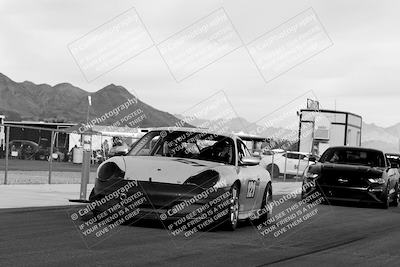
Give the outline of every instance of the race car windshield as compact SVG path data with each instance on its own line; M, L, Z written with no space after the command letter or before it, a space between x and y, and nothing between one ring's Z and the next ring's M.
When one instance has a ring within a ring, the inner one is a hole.
M161 131L153 131L148 133L144 136L134 145L129 153L132 156L152 156L169 157L197 159L217 162L234 165L234 143L232 139L227 137L213 134L198 132L176 131L171 132Z
M356 165L360 165L374 167L385 167L385 159L383 153L378 151L357 149L336 148L332 148L327 150L321 157L320 162L326 163L345 164Z

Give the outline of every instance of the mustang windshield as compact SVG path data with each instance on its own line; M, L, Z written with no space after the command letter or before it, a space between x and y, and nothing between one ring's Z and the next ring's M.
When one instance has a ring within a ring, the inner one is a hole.
M385 158L382 152L377 151L364 149L340 148L329 148L321 157L320 162L342 164L361 165L375 167L385 167Z
M217 162L234 165L234 143L232 139L224 136L199 132L173 131L175 132L157 131L151 131L141 138L133 147L129 153L132 156L149 156L172 157L195 159L197 159Z

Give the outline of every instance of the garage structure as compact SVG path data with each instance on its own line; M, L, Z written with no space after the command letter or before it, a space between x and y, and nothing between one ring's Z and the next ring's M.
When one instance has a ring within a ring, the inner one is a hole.
M7 138L7 134L5 130L4 124L9 125L9 141L19 140L24 141L30 141L35 143L41 147L45 149L51 146L52 129L55 133L54 142L54 148L64 153L68 152L68 138L67 134L59 131L64 130L76 124L71 123L59 123L47 122L25 121L5 121L3 116L1 122L0 135L0 158L3 158L5 154L5 139Z
M76 124L71 123L59 123L47 122L25 121L5 121L5 123L11 126L15 125L17 127L10 127L10 141L15 140L25 140L32 141L36 143L45 148L49 148L51 140L51 131L48 129L61 130L66 129ZM68 138L67 134L63 133L57 133L56 136L54 146L62 151L67 152L68 146ZM43 127L43 130L39 129Z
M356 114L348 112L323 109L316 110L312 109L300 109L299 138L299 151L302 152L312 153L314 155L321 155L329 146L361 146L362 117Z

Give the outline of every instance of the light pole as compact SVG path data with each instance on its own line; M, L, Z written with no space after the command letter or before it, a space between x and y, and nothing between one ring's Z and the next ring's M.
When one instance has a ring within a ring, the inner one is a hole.
M90 171L91 151L91 136L88 136L90 135L84 133L83 136L83 155L82 170L81 181L80 196L80 200L86 200L87 190L87 185L89 182ZM91 96L88 96L88 105L87 112L86 125L85 129L87 129L86 131L88 130L89 120L89 115L91 104ZM91 128L90 131L91 133Z

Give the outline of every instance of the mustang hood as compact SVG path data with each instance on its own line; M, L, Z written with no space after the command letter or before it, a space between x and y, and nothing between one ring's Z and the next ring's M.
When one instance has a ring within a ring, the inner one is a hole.
M345 186L368 186L368 178L381 178L384 169L365 166L351 165L339 164L325 163L320 165L320 169L316 166L313 168L319 170L320 174L319 181L320 183L325 184Z
M324 165L323 163L321 170L323 174L337 174L337 173L350 175L354 177L359 176L361 177L372 178L380 177L383 173L383 169L381 168L377 168L365 166L355 165L335 164L329 163L325 163Z
M125 157L114 157L106 161L102 165L108 162L115 162L121 170L125 172L125 179L129 179L143 181L149 181L166 183L181 184L185 182L190 177L206 170L220 166L224 166L224 164L200 160L179 158L144 156L127 156ZM100 169L103 166L99 166Z

